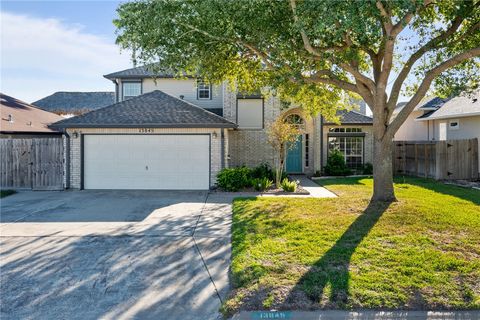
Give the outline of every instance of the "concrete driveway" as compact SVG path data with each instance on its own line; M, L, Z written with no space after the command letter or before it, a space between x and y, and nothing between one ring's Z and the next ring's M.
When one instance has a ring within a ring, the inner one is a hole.
M0 254L1 284L0 315L1 319L133 319L220 319L218 309L229 288L228 273L230 253L231 195L190 191L65 191L61 192L21 192L1 200L0 231Z

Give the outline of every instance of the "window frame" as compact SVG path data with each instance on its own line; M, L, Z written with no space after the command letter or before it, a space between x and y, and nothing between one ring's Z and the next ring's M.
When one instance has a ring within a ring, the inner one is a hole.
M263 130L265 127L265 120L264 122L265 114L265 102L263 96L262 98L256 97L245 97L241 98L237 97L236 102L235 121L238 126L238 129L251 130ZM243 127L239 124L238 119L239 119L238 114L239 116L239 100L261 100L261 105L262 109L261 116L262 116L261 123L261 127L254 127L256 128L250 127Z
M122 86L122 101L123 101L139 96L143 94L143 82L140 80L126 80L121 82ZM128 99L125 99L125 84L139 84L140 86L140 92L138 95L134 96L128 96L127 95Z
M340 134L336 133L338 134L331 134L327 135L327 159L331 151L330 146L330 139L335 139L344 140L344 145L346 150L347 140L349 138L361 139L361 146L362 150L361 151L361 155L347 155L344 149L343 152L341 149L342 142L340 142L340 147L339 151L343 154L345 161L345 162L350 169L356 170L361 169L361 168L365 163L365 135L353 134L348 135L344 133L345 134ZM347 157L358 157L360 156L361 157L361 161L359 165L353 167L348 164Z
M197 86L196 84L197 90L197 100L212 100L212 85L203 81L204 80L197 80ZM201 93L201 91L206 92L204 91L208 92L208 97L201 97L200 91ZM202 85L202 89L201 87Z

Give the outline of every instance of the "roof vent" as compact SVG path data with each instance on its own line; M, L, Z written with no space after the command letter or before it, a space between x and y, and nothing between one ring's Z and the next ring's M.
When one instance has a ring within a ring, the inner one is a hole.
M179 95L180 99L184 100L182 99L184 99L184 95L180 95L180 97Z
M13 117L10 113L8 116L8 117L7 121L11 123L13 123L14 122Z

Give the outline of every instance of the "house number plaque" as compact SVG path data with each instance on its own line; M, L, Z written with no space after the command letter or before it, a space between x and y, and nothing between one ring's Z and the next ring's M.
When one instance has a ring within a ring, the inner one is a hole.
M154 129L152 128L140 128L139 131L139 133L154 133Z

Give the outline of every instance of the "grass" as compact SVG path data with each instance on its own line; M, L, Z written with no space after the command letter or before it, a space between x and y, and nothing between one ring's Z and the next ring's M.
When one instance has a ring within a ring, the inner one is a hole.
M369 205L373 180L362 178L346 178L321 181L325 186L340 196L332 199L280 198L236 199L233 206L232 253L231 271L234 290L222 307L225 315L241 310L282 309L319 309L323 308L348 309L480 309L480 191L442 184L431 180L402 178L396 180L395 189L399 201L390 204L374 206Z
M16 193L14 190L0 190L0 198L4 198L5 197L13 194Z

